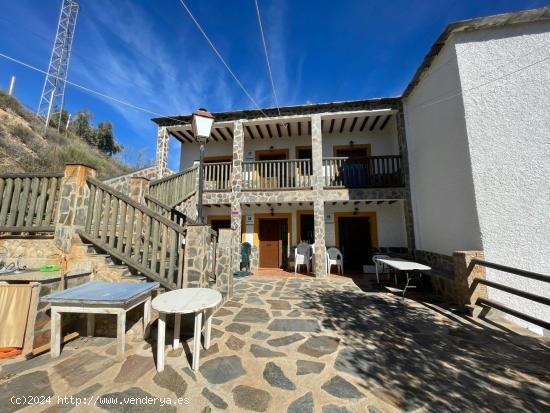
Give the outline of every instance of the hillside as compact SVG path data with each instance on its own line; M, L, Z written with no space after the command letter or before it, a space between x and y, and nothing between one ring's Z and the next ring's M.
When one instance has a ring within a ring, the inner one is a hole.
M56 129L49 127L45 132L43 121L33 113L23 107L16 98L9 96L4 92L0 90L0 173L35 172L53 171L62 172L66 163L71 162L79 162L96 168L99 176L103 178L129 171L133 169L117 159L100 152L97 148L92 147L82 139L69 131L67 135L58 133Z

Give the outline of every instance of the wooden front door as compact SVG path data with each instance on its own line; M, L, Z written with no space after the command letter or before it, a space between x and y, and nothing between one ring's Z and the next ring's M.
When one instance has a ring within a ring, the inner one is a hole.
M280 259L281 255L281 227L279 219L260 219L259 223L260 265L261 268L279 268L281 265Z
M340 249L344 258L344 267L351 270L360 270L363 265L371 265L371 260L372 254L370 220L368 217L338 217Z

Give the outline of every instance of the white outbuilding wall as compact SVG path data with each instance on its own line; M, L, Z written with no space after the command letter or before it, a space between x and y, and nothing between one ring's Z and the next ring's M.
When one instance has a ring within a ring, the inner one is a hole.
M479 225L477 217L471 168L462 100L460 95L455 94L461 88L454 42L450 40L433 62L431 67L404 103L411 187L411 194L414 216L416 244L417 249L449 255L458 250L481 250L482 246Z
M456 34L456 51L462 86L467 131L477 206L486 260L539 273L550 274L550 22L506 26L498 28ZM544 320L550 320L550 308L491 288L489 292L490 298ZM550 297L550 285L489 269L487 275L488 279L547 297Z

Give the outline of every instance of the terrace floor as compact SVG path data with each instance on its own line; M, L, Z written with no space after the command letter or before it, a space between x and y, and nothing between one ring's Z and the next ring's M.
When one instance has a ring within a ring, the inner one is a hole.
M145 343L138 336L128 337L126 359L119 362L115 359L115 343L113 338L80 338L66 345L59 359L53 360L46 354L28 361L8 362L0 371L0 404L3 412L16 411L12 396L52 395L51 404L27 407L25 411L68 412L74 404L59 405L57 397L76 395L92 405L80 406L73 411L149 412L201 412L218 411L241 412L246 411L347 413L413 411L425 412L506 411L542 412L550 410L550 342L545 339L515 333L506 327L453 314L439 306L413 298L403 301L387 289L360 288L351 280L340 278L321 280L313 278L272 278L261 276L237 280L234 297L215 313L212 348L202 354L200 372L193 373L181 348L175 351L167 345L166 371L157 375L154 362L155 340ZM145 395L176 403L178 397L186 397L189 404L180 406L141 404L124 405L132 396L144 403Z

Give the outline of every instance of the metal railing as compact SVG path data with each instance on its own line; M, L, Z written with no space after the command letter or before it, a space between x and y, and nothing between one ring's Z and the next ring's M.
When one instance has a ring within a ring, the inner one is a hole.
M309 188L312 186L312 169L311 160L307 159L291 159L289 160L249 161L243 162L243 181L242 185L243 189L262 190L284 189Z
M471 287L472 291L480 284L506 292L544 305L550 306L550 298L537 295L502 284L479 277L475 277ZM468 273L471 273L476 265L494 269L500 271L543 282L550 283L550 276L523 270L494 263L489 262L474 258L469 264ZM492 307L526 321L550 330L550 322L538 319L520 312L496 301L481 297L477 299L476 304Z
M401 156L397 155L391 155L387 156L353 157L333 157L323 158L324 187L330 187L355 188L382 187L403 186L403 177L401 167Z
M55 213L59 201L63 174L39 173L7 174L0 176L0 232L26 232L30 233L51 232L55 231Z
M197 166L193 167L175 174L151 182L149 188L149 194L161 202L171 207L173 207L184 201L196 192L196 182L198 170Z
M232 162L217 162L215 163L208 163L204 164L204 191L231 191L231 182Z
M182 284L185 232L184 228L167 218L159 214L92 177L88 177L87 182L90 188L90 199L87 212L85 228L78 232L82 237L146 276L160 282L165 287L171 289L180 288Z

